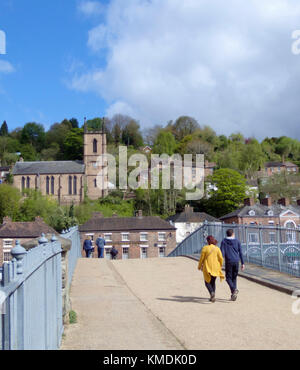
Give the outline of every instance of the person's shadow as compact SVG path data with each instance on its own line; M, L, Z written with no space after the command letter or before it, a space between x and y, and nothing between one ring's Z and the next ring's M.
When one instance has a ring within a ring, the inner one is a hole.
M209 298L198 297L182 296L174 296L171 298L157 298L157 300L168 301L172 301L182 303L187 303L187 302L203 304L210 304L213 302L210 302ZM216 298L216 302L227 303L231 303L231 300Z

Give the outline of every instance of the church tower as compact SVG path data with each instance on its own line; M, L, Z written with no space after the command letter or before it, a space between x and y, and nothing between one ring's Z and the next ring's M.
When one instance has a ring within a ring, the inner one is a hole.
M106 135L103 130L89 130L86 124L84 126L84 156L85 174L87 190L87 195L90 199L95 200L102 197L106 196L108 192L108 187L107 162L102 156L107 153L107 144Z

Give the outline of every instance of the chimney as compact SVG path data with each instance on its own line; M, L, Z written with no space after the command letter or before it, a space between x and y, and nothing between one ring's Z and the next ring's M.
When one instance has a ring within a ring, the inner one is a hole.
M290 202L288 198L282 198L278 200L278 204L279 204L286 207L290 205Z
M12 220L10 217L7 216L3 218L3 224L9 223L13 221Z
M43 218L39 217L41 216L36 216L38 217L35 217L35 222L43 222Z
M265 198L261 200L261 205L267 206L270 207L272 206L272 198L270 197L266 198Z
M136 213L136 217L137 217L141 218L143 215L143 214L142 210L138 210Z
M247 198L245 199L244 200L244 206L253 206L255 205L255 201L254 198Z
M185 213L193 213L194 212L194 208L189 205L185 205Z

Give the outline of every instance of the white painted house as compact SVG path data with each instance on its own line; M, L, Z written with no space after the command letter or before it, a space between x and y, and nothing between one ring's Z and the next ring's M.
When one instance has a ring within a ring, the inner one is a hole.
M179 244L191 234L195 231L202 226L205 221L209 222L222 223L221 221L203 212L194 212L193 207L187 206L183 212L170 217L167 219L176 229L176 243Z

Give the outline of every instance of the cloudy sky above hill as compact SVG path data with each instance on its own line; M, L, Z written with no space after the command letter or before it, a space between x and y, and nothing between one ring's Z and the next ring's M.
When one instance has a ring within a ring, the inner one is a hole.
M292 33L300 28L300 4L298 0L183 0L157 0L63 1L63 5L57 0L49 2L47 15L41 3L36 0L5 0L0 6L0 29L7 31L8 55L0 55L0 108L9 116L13 125L24 124L30 118L49 124L66 117L76 116L80 121L83 116L111 116L116 113L128 114L139 120L143 128L165 123L182 115L190 115L203 125L210 125L219 133L229 134L239 131L246 136L255 136L260 139L266 136L288 135L300 139L299 116L298 111L300 92L300 55L292 52L293 41ZM25 23L34 27L37 16L40 34L36 34L36 29L29 29L29 36L26 40L27 50L16 42ZM28 22L14 22L14 29L4 16L6 12L11 19L20 17L24 10L29 16ZM25 81L33 85L35 93L27 85L27 97L23 98ZM25 4L32 5L32 11L25 10ZM15 103L19 106L19 113L13 112ZM41 91L44 99L36 95L36 89ZM31 68L26 64L34 58ZM298 44L293 45L296 52Z

